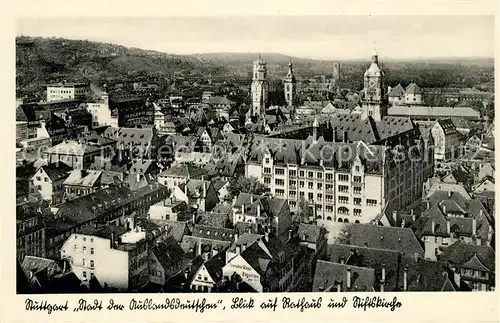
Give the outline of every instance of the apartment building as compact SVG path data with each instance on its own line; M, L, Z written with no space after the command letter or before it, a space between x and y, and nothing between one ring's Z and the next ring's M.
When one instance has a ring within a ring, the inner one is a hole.
M71 100L80 99L85 97L90 94L90 84L86 83L69 83L61 82L63 83L51 84L47 85L47 102L54 101L67 100Z

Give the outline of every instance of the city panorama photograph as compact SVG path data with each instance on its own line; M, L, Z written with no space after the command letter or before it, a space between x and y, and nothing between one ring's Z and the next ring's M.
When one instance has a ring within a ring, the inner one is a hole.
M264 16L212 17L73 17L19 18L16 22L15 54L16 64L16 285L18 294L119 293L412 292L486 292L495 290L495 204L494 17L477 16Z

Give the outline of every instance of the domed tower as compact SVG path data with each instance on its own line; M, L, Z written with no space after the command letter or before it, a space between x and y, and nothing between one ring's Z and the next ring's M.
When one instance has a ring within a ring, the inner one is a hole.
M296 95L295 97L296 87L296 79L294 75L292 63L290 59L288 72L284 80L284 89L285 99L287 103L288 106L293 106L296 101Z
M362 103L362 118L365 119L371 116L376 121L381 121L384 116L387 115L388 100L387 95L387 89L385 83L385 75L378 63L378 55L376 51L373 51L371 59L371 64L364 75L364 97Z
M253 79L251 87L252 103L252 116L256 116L265 115L265 111L268 98L269 84L267 78L267 68L266 63L262 59L260 54L259 57L253 64Z

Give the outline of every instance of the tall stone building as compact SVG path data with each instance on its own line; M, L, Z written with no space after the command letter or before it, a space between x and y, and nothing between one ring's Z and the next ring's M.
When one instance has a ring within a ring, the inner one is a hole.
M251 87L252 103L252 116L260 116L265 115L266 104L268 100L269 84L267 77L267 65L262 59L259 54L259 58L253 63L253 79Z
M385 82L385 75L378 63L378 55L376 51L373 51L371 59L371 64L364 75L364 88L363 93L364 97L362 103L362 119L365 120L369 117L371 117L376 121L381 121L384 116L387 115L388 103L387 88Z
M296 102L296 79L293 70L293 65L291 61L289 63L289 67L288 72L284 80L284 87L285 99L289 107L294 105Z

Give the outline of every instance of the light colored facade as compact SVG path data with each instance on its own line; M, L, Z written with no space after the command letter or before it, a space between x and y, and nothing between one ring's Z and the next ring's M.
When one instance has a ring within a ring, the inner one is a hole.
M296 102L296 86L297 88L296 82L297 84L296 79L293 72L293 65L290 61L289 65L289 69L285 79L284 80L284 89L285 99L287 103L288 106L293 106Z
M362 102L362 120L371 117L376 121L381 121L382 117L387 114L388 97L387 96L387 88L385 82L385 75L378 63L378 53L374 51L371 58L371 64L364 75L364 98Z
M74 233L68 238L61 249L61 258L68 259L73 271L78 278L83 281L88 281L95 276L102 285L106 284L108 287L124 291L136 288L145 284L149 281L148 262L148 249L144 237L144 232L139 232L131 231L122 235L120 244L114 240L116 237L103 237L90 234L84 234Z
M112 115L109 105L109 99L108 94L105 93L101 95L101 99L95 102L85 103L86 110L92 115L92 123L93 127L104 126L118 127L118 117Z
M411 105L412 104L416 104L418 105L423 103L422 100L422 91L418 85L414 83L412 83L406 88L405 93L405 104Z
M259 55L259 59L253 63L253 79L251 87L252 103L252 116L260 116L265 114L265 110L268 98L269 86L267 75L267 69L266 64Z
M444 161L449 160L454 157L454 155L459 148L460 143L459 138L459 133L457 132L455 127L450 119L445 119L443 120L438 120L431 129L431 134L433 138L435 147L434 153L435 151L434 159L437 161Z
M47 102L53 101L66 100L71 100L83 98L90 94L90 84L84 83L61 83L59 84L51 84L47 85Z

